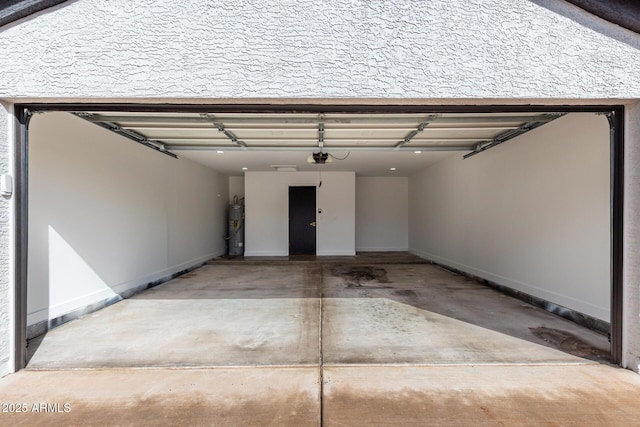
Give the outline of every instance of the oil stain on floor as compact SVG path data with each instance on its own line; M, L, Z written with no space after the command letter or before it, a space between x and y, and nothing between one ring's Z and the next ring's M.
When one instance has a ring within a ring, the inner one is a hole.
M532 334L562 351L572 355L590 360L601 361L605 361L610 358L609 352L605 350L595 347L579 337L569 332L557 329L540 326L542 327L529 328Z
M360 288L365 287L370 288L385 289L392 288L389 286L378 286L381 284L387 284L391 283L387 276L387 270L383 268L371 266L343 265L338 266L334 266L331 271L334 276L341 277L345 280L347 288Z

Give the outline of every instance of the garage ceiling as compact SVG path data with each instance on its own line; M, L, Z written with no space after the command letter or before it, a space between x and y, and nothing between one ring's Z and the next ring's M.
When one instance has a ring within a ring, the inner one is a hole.
M322 166L324 170L353 171L363 176L407 176L455 152L462 156L472 156L516 137L560 117L564 113L521 113L347 114L338 113L316 114L290 113L214 113L109 112L79 111L73 114L149 147L172 155L177 154L191 159L229 175L241 175L244 169L254 171L272 171L279 166L293 167L301 171L315 171L320 166L306 162L312 152L322 151L330 153L334 161Z

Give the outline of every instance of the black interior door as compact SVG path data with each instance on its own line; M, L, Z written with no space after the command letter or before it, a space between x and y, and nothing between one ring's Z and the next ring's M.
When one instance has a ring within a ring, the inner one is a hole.
M295 187L289 187L289 255L316 255L316 186L297 186Z

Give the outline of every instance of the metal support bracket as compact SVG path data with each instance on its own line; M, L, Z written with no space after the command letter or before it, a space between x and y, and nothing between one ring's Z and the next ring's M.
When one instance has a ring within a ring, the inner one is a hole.
M206 113L201 113L201 117L209 119L214 126L218 129L218 131L222 133L234 143L246 149L247 145L244 141L239 140L236 135L232 132L226 129L223 123L216 119L213 115Z
M324 123L319 123L318 126L318 147L321 151L323 149L324 143Z
M394 147L394 149L398 149L402 147L406 144L410 142L417 134L423 132L426 126L427 126L440 115L429 115L424 122L420 123L416 129L408 133L403 140L397 143Z
M135 131L121 127L119 124L109 121L102 121L92 113L82 112L71 112L76 116L84 119L112 132L127 138L140 144L160 152L174 158L178 158L177 155L167 150L166 145L160 141L150 140L145 136Z
M492 148L517 137L534 129L565 115L567 113L551 113L542 116L541 120L528 122L515 129L510 129L502 133L490 140L482 141L476 144L473 151L463 156L463 160Z

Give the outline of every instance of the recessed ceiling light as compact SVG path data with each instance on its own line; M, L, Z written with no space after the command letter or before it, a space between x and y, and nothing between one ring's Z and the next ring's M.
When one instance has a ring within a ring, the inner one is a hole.
M249 169L246 167L242 167L242 171L243 170L245 171Z
M397 169L395 167L391 167L390 169L391 171L395 171Z
M423 152L419 150L416 151L414 151L414 154L420 154Z
M217 154L223 154L224 152L225 151L219 150L217 150Z

